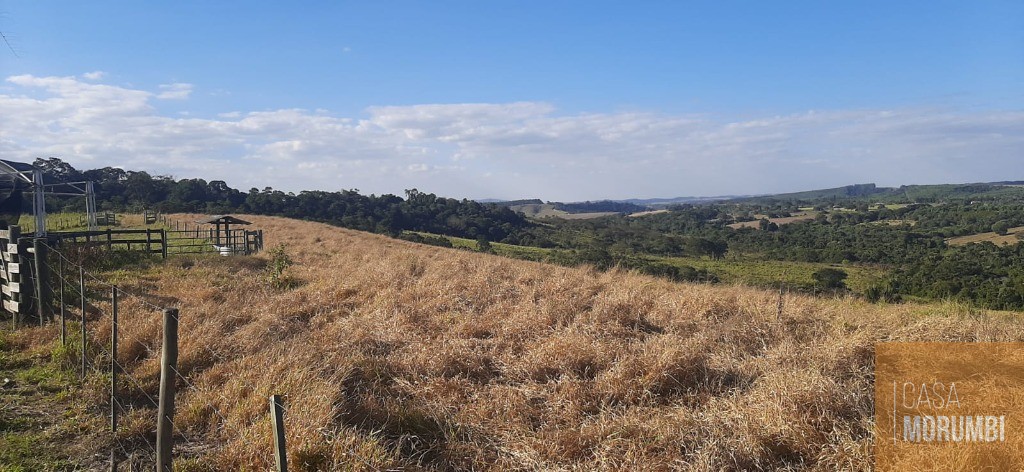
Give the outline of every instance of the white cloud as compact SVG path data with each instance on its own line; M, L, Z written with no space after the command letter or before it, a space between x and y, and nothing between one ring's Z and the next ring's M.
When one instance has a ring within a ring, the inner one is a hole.
M95 81L103 79L105 77L106 73L102 71L94 71L92 72L85 73L81 76L88 80Z
M919 109L821 111L729 121L700 116L677 116L651 112L562 114L549 104L533 102L498 104L442 104L369 108L365 117L336 117L322 110L285 109L255 112L226 112L209 119L161 114L152 104L153 100L188 98L191 84L171 84L153 92L80 81L72 77L39 77L25 75L6 78L12 92L0 96L0 158L28 161L41 156L59 156L80 168L115 166L177 176L219 179L242 188L271 186L285 190L358 188L369 193L398 193L408 187L458 197L536 197L555 200L752 193L806 189L865 182L891 184L1024 179L1024 113L1013 111L971 111Z
M160 93L156 94L156 98L163 99L180 100L187 99L190 95L193 88L193 84L183 83L174 83L170 84L159 85Z

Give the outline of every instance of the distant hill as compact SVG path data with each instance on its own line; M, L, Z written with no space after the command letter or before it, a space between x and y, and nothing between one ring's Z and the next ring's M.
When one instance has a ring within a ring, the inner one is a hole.
M554 208L571 214L605 212L622 213L631 213L649 210L647 207L628 202L615 201L609 200L602 200L604 201L569 203L555 203Z
M849 185L841 187L789 193L773 194L739 198L733 200L744 202L773 201L802 201L807 202L836 201L856 199L877 202L906 203L904 202L930 203L948 200L968 200L975 199L982 200L1013 195L1024 196L1024 181L1005 181L989 183L906 185L897 188L877 186L873 183Z
M933 202L952 199L963 200L982 200L999 197L1015 195L1024 196L1024 188L1018 184L1001 182L996 183L949 184L933 185L909 185L900 187L897 192L908 200L916 202Z
M882 187L878 187L873 183L868 183L864 184L857 184L840 187L807 191L765 195L739 198L734 200L748 201L769 200L802 200L806 201L829 200L864 197L880 194L890 193L895 193L896 189Z
M681 204L695 204L728 200L746 197L749 195L724 195L722 196L689 196L669 198L630 199L620 200L615 200L620 202L631 203L654 209L667 206Z
M540 199L522 199L520 200L491 200L485 201L481 200L480 203L492 203L499 206L506 207L510 207L524 205L542 205L545 203Z
M540 199L528 199L508 201L492 200L478 200L482 203L492 203L507 207L517 207L527 205L552 205L546 208L532 208L532 215L527 212L527 216L537 216L541 213L553 217L552 209L571 214L604 212L631 213L662 208L678 204L695 204L722 201L752 202L765 201L799 200L808 202L823 201L837 201L847 199L866 199L877 202L916 202L925 203L948 199L983 199L1011 195L1024 194L1024 180L1010 180L984 183L907 185L899 187L880 187L873 183L854 184L840 187L774 194L750 195L688 196L669 198L625 199L577 202L545 202ZM522 213L522 208L512 208Z

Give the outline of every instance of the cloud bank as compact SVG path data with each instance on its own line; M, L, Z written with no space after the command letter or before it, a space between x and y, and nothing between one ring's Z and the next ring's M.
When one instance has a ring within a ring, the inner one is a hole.
M82 169L111 165L163 175L224 180L240 189L271 187L285 190L358 188L365 192L398 193L413 187L447 196L511 198L535 197L553 200L766 193L872 182L882 185L1024 179L1024 112L1012 110L969 111L944 109L836 110L730 120L701 116L674 116L655 112L561 113L550 104L534 102L369 107L361 117L339 117L320 110L226 111L210 118L163 114L157 109L161 101L174 100L186 108L193 99L193 84L171 83L152 91L100 83L106 74L92 71L79 77L10 76L0 91L0 158L29 162L38 157L57 156Z

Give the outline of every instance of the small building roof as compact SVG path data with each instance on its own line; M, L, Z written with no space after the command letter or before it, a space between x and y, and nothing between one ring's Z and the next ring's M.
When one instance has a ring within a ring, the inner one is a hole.
M215 215L210 218L205 220L200 220L196 223L205 224L220 224L243 225L249 225L252 223L237 218L229 215Z

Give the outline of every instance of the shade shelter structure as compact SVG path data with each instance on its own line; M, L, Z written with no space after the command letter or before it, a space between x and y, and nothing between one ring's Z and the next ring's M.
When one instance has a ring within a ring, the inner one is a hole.
M30 164L0 159L0 211L6 224L17 224L20 213L19 208L23 193L30 193L32 197L32 212L35 222L35 237L41 237L47 235L45 195L60 196L85 197L89 231L97 228L95 192L92 181L74 182L54 182L48 178L44 178L44 173L40 168Z
M196 221L200 224L210 224L215 225L216 229L215 234L215 245L220 246L222 245L222 233L225 237L230 234L230 225L250 225L250 222L228 215L215 215L208 219Z

